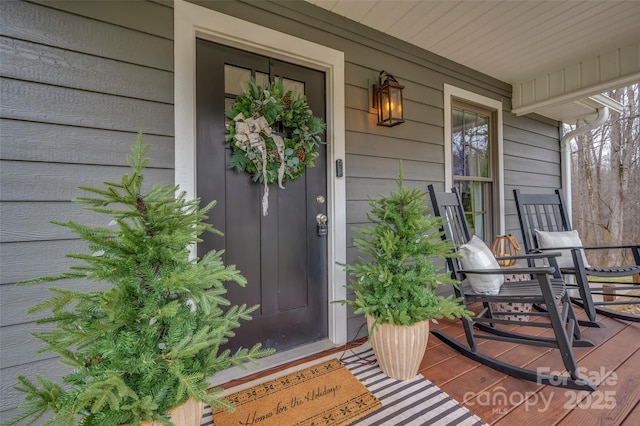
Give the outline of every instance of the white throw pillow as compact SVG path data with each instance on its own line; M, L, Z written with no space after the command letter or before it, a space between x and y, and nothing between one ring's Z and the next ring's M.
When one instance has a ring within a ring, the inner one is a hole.
M500 269L500 267L491 251L483 241L474 235L469 242L461 246L458 251L461 256L460 261L463 269ZM504 275L492 275L466 274L470 284L474 291L479 294L487 294L494 295L499 293L501 287L504 282Z
M546 249L565 247L582 247L583 245L578 233L576 230L558 232L542 231L535 229L536 234L539 247ZM571 250L558 250L561 254L561 256L556 258L560 268L573 268L574 264ZM585 267L589 267L583 250L580 250Z

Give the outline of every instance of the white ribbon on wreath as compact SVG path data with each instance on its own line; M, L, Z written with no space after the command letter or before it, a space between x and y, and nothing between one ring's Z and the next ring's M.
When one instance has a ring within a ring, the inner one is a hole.
M235 143L237 147L246 152L250 147L257 150L260 154L261 159L257 158L252 159L255 165L262 168L264 187L264 192L262 200L262 208L263 216L268 215L268 200L269 192L267 174L267 151L265 139L261 134L271 138L275 142L280 160L280 165L278 171L278 184L279 188L284 189L282 182L285 170L285 144L283 138L279 135L274 133L268 122L263 116L259 115L255 117L245 117L241 112L233 119L235 122Z

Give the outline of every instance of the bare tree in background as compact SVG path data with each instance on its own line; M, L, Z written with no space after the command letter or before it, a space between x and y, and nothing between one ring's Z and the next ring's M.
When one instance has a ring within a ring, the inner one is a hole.
M584 244L588 246L627 244L640 242L640 84L634 84L604 94L622 103L625 107L621 114L614 114L606 124L597 129L579 136L572 141L572 185L573 227L579 231ZM623 258L626 254L609 251L602 251L588 260L596 264L616 264L629 263L633 259Z

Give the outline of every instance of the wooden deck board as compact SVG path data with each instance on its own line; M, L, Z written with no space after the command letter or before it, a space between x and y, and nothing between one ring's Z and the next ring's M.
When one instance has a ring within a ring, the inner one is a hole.
M597 391L590 394L577 394L578 398L583 397L578 401L571 400L566 403L568 413L562 418L562 422L568 424L586 424L594 421L598 424L620 424L632 410L640 397L640 359L640 352L636 349L633 354L617 367L598 387Z
M542 385L514 378L484 366L461 355L435 337L431 336L419 372L491 425L530 425L577 424L581 426L600 425L615 425L634 426L640 424L640 324L632 324L599 316L598 320L605 324L603 328L581 327L583 337L592 341L597 345L586 348L575 348L574 352L579 366L597 382L598 389L591 394ZM563 367L558 351L547 348L481 340L480 344L483 351L504 361L531 368L542 366L561 371ZM228 387L324 356L331 352L343 351L343 346L230 383L223 387ZM459 340L465 341L461 320L442 320L437 324L432 324L432 329L442 330ZM550 336L551 331L545 328L525 327L529 331L537 335ZM607 408L606 397L615 399L616 406L612 409ZM585 317L577 310L579 317ZM358 344L366 341L361 338Z
M525 424L555 424L565 418L570 412L575 410L584 411L584 404L576 406L572 401L580 401L591 396L594 400L598 398L601 390L599 385L597 392L590 394L548 386L533 385L537 387L528 390L524 395L528 397L519 404L502 412L500 418L482 417L489 423L499 425L515 424L514 422ZM579 348L586 352L581 356L576 353L579 367L583 369L588 377L598 385L624 363L633 352L639 343L637 333L624 333L629 328L623 328L621 332L615 333L612 338L592 348ZM506 379L504 387L510 392L516 392L513 385L518 380L510 377ZM594 405L593 410L602 410ZM586 330L585 336L590 333ZM607 424L619 424L617 423L603 423ZM625 348L627 342L629 347ZM637 338L633 341L633 336Z
M575 354L579 367L583 368L589 375L595 375L599 385L598 390L592 394L585 393L581 394L574 391L548 386L543 386L506 376L504 381L500 383L501 388L497 387L488 392L489 396L493 395L493 400L501 400L496 396L499 391L507 396L507 404L503 407L478 407L477 400L474 406L468 402L464 404L490 424L501 425L579 424L583 426L590 425L617 425L630 416L638 403L639 396L629 389L616 390L618 404L622 406L615 409L621 411L614 418L605 414L606 408L594 403L590 407L587 400L590 394L592 402L604 395L598 396L605 384L599 384L607 377L597 377L603 369L605 376L626 368L635 368L631 356L640 350L640 331L637 324L633 325L603 317L599 319L605 324L605 328L582 328L583 337L594 341L596 346L589 348L575 348ZM551 351L547 357L555 357L556 363L538 359L548 365L558 365L559 357L556 351ZM568 420L569 416L579 416L573 412L582 414L574 420ZM618 382L624 382L626 378L620 378ZM579 404L570 404L577 400ZM628 424L639 424L632 422Z
M623 426L637 426L640 422L640 401L639 401L628 415L626 419L620 424Z
M529 416L533 413L543 413L549 403L548 394L537 394L544 386L534 383L505 376L504 380L488 391L490 395L505 395L505 398L493 397L502 405L496 406L488 406L480 404L488 399L487 397L477 397L474 412L486 421L490 423L495 423L502 418L507 417L506 423L512 422L516 413L508 414L518 407L525 412L524 416ZM539 365L548 365L561 366L559 356L553 351L536 360ZM581 366L580 361L586 354L594 350L597 346L590 348L576 348L576 357L578 361L578 365ZM588 338L590 333L587 330L586 335L583 331L583 337ZM511 398L506 397L507 392L511 394ZM582 358L577 352L583 352Z
M508 392L512 395L499 407L478 407L473 411L489 423L495 423L506 417L505 424L511 423L519 415L530 417L532 411L540 413L550 409L555 410L556 408L549 399L553 394L542 393L538 394L544 386L510 377L505 377L504 381L497 387L488 391L496 394ZM583 338L592 340L597 346L586 348L575 348L574 351L579 367L587 368L581 362L588 354L599 348L605 349L603 352L609 352L608 348L598 345L603 342L612 334L624 328L623 324L613 321L607 329L599 329L583 327L582 332ZM536 360L536 364L550 367L554 366L559 370L564 370L556 350L550 353ZM564 390L549 387L554 394ZM521 347L526 351L526 346ZM560 400L556 399L556 403Z

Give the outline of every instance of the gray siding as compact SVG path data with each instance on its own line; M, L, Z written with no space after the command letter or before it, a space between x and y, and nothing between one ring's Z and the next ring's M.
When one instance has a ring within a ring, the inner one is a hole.
M49 220L73 220L104 226L104 218L85 211L69 200L80 195L78 185L97 185L106 180L116 178L127 169L125 158L139 131L146 132L145 141L153 145L147 183L174 183L173 76L173 8L158 2L43 1L39 2L1 1L0 6L0 69L1 99L0 124L2 149L0 153L0 240L2 244L0 262L0 321L0 417L3 422L15 412L14 408L23 398L12 389L18 374L31 375L47 371L47 377L61 377L65 371L51 354L35 354L40 344L30 336L37 316L26 316L25 310L49 296L39 287L16 287L15 282L65 271L72 262L63 257L64 253L85 251L85 245L65 228L50 224ZM96 283L66 281L55 284L66 288L95 289Z
M46 296L32 288L15 287L17 281L66 270L70 262L57 254L82 250L82 244L64 229L48 224L49 219L72 220L98 224L103 219L80 210L68 201L78 194L77 185L97 183L118 176L124 169L124 157L139 130L146 132L146 141L152 143L150 181L173 182L173 12L170 2L92 1L0 2L2 102L1 207L0 236L2 243L0 278L2 328L0 335L2 420L12 412L20 397L11 389L16 375L51 369L63 374L51 356L33 354L36 343L30 337L33 318L24 315L25 309ZM280 1L244 2L195 2L204 6L345 52L347 229L349 263L357 257L351 227L367 223L368 197L387 193L394 188L399 159L403 161L406 184L426 190L428 184L444 185L444 136L443 85L447 83L504 102L504 151L507 232L515 233L518 227L512 193L514 187L543 192L560 186L559 124L540 117L516 117L510 113L511 86L303 2ZM382 68L392 73L405 85L405 124L390 129L375 126L375 114L369 108L370 87ZM354 337L363 319L350 314L348 337ZM86 287L87 283L64 282L59 285Z
M560 144L560 129L557 122L551 120L541 116L535 116L517 117L511 113L504 111L504 151L505 229L506 233L515 235L523 247L520 229L513 194L513 189L520 189L526 193L551 193L561 185Z

